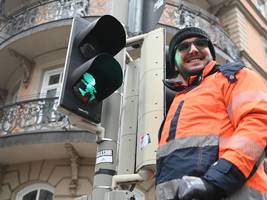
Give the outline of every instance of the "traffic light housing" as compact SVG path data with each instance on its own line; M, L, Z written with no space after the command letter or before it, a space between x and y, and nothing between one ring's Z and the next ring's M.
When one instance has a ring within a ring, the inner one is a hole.
M77 121L77 118L91 122L95 124L100 124L102 107L102 101L110 95L121 86L123 77L121 66L114 57L119 51L125 47L126 41L126 36L125 31L121 23L115 18L109 15L106 15L93 22L90 22L86 19L79 17L74 17L69 41L65 65L63 80L59 103L59 110L67 114L71 119L71 121Z

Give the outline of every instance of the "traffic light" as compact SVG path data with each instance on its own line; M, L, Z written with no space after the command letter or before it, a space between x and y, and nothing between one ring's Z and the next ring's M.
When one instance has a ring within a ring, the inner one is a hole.
M63 82L59 102L59 109L65 113L74 121L81 118L96 124L101 122L102 101L110 95L121 86L123 77L122 70L120 65L113 56L115 56L119 51L125 47L126 41L126 36L125 31L121 23L115 18L109 15L106 15L93 22L92 22L80 17L75 17L73 20L67 53L65 65Z

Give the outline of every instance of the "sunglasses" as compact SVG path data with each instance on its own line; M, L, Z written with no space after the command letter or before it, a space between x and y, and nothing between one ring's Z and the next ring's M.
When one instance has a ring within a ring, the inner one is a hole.
M202 38L198 38L200 39L197 39L191 42L184 42L177 45L177 50L180 52L189 52L191 49L192 44L194 44L195 47L199 50L203 49L207 47L208 47L209 43L209 40Z

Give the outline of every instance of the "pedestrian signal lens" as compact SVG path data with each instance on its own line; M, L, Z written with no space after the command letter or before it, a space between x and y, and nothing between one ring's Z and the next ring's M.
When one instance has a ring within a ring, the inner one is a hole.
M89 73L87 72L82 75L82 79L74 86L74 91L77 96L85 103L92 103L96 101L96 96L95 96L97 92L95 87L96 83L96 82L95 78Z

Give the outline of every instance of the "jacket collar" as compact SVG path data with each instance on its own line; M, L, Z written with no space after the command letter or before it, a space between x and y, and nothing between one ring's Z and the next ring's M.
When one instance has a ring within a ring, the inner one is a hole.
M206 77L212 70L216 64L216 61L213 60L209 62L205 67L202 73L202 77Z

